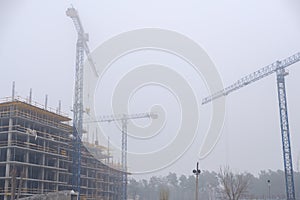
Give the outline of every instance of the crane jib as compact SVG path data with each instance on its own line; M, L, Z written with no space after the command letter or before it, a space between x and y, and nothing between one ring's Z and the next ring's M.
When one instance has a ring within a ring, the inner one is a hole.
M300 52L299 52L283 60L275 62L254 72L254 73L248 75L235 82L235 83L212 95L203 99L202 104L206 104L213 100L227 95L232 92L252 83L257 81L274 73L276 73L277 77L277 87L279 106L280 120L280 124L282 140L283 157L284 163L285 178L286 192L287 200L295 200L294 178L293 171L292 159L290 139L289 126L288 120L287 101L285 86L285 77L288 73L284 70L289 66L300 61Z
M297 53L283 60L279 61L277 61L254 72L240 79L233 84L203 99L201 104L205 104L223 96L225 96L232 92L236 90L259 80L265 77L274 73L279 70L284 69L289 66L295 63L300 61L300 52Z

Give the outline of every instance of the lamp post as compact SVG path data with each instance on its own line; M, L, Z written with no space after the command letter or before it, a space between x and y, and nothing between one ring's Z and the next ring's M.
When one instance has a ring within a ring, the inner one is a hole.
M271 187L271 181L269 180L267 180L268 187L269 197L267 198L271 199L271 195L270 191Z
M199 175L201 172L201 170L199 168L199 162L197 162L196 169L193 170L193 172L196 176L196 187L195 196L195 200L198 200L198 183Z

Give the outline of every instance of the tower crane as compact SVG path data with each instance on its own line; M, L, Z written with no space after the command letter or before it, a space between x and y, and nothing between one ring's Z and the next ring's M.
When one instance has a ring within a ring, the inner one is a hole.
M79 200L80 200L80 188L81 154L81 141L83 130L82 126L83 116L83 68L84 54L86 54L89 63L97 77L98 77L97 71L93 61L91 57L89 48L87 44L88 40L88 34L84 32L82 24L77 11L75 8L72 7L67 9L66 15L71 18L75 26L78 36L76 46L76 54L75 77L75 88L74 92L73 115L73 170L72 184L73 190L78 191L78 196Z
M287 200L295 200L295 194L294 181L293 170L291 149L289 127L288 118L287 101L285 85L285 76L289 74L284 70L289 66L300 61L300 52L299 52L283 60L277 61L254 72L242 78L231 85L207 97L202 100L202 104L206 104L216 99L229 94L243 87L259 80L276 72L277 80L277 86L279 106L280 122L282 141L285 176L286 190Z
M128 120L138 119L147 118L155 119L158 117L157 114L153 113L139 113L137 114L129 114L117 115L103 116L99 119L94 121L87 122L87 123L96 122L104 122L121 121L122 125L122 140L121 149L122 175L122 191L121 200L127 200L127 151L127 128Z

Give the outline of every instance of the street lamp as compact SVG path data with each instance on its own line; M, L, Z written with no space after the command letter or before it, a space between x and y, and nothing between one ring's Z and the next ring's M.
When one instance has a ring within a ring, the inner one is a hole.
M271 181L269 180L267 180L268 188L269 195L269 199L271 199L271 195L270 191L271 187Z
M196 189L195 200L198 200L198 183L199 175L201 172L201 170L199 168L199 162L197 162L196 169L193 170L193 172L196 176Z

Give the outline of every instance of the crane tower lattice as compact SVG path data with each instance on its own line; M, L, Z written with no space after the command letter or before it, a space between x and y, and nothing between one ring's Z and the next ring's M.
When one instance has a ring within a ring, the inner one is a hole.
M285 176L286 190L287 200L295 200L295 192L293 170L292 157L290 139L290 135L288 118L287 101L285 83L285 76L288 74L285 69L289 66L300 61L300 52L280 61L277 61L250 74L240 79L233 84L212 95L207 97L202 100L202 104L208 103L216 99L227 95L243 87L259 80L276 72L277 78L277 86L279 106L281 132L283 153L284 166Z

